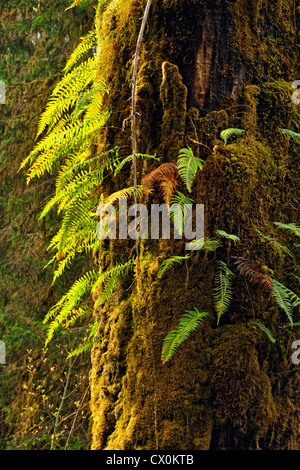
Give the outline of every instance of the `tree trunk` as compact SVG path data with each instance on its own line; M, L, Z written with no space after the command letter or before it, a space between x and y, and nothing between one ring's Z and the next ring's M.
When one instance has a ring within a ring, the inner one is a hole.
M172 256L185 254L184 242L174 240L146 240L141 243L142 261L142 284L125 280L105 307L95 309L101 343L95 346L92 353L91 394L93 449L183 449L193 450L216 449L299 449L299 371L291 361L292 343L297 337L297 328L280 328L288 319L263 285L252 283L237 272L234 255L251 260L259 270L272 276L294 291L296 284L291 275L292 265L288 255L260 238L255 228L272 237L279 236L284 245L289 239L286 232L278 232L273 222L297 222L299 166L296 162L300 147L279 135L278 128L297 130L300 120L300 107L292 103L292 82L300 77L297 53L296 13L293 0L244 0L226 1L166 0L153 2L139 62L137 101L138 111L138 152L160 156L160 163L176 161L180 148L190 146L205 162L202 171L198 172L190 195L194 202L205 205L205 236L212 238L217 229L239 236L240 244L226 239L218 252L191 252L190 260L167 271L160 280L157 275L161 261ZM111 90L109 104L113 110L106 134L101 137L99 149L119 145L125 156L131 154L131 130L127 120L130 116L130 81L132 61L145 2L133 0L100 2L97 13L98 55L99 75L105 76ZM163 341L185 312L194 309L210 312L202 326L183 343L173 359L163 365L161 358ZM225 262L236 274L230 308L217 325L213 296L217 259ZM97 259L102 268L107 268L122 255L129 258L135 246L129 241L115 241L107 254L100 254ZM107 184L107 192L132 186L132 174L126 170ZM228 128L240 128L246 131L242 138L232 139L229 145L220 140L220 131ZM159 164L138 161L138 181ZM274 344L258 326L257 319L277 338ZM158 190L147 202L163 202ZM294 322L299 321L299 313L294 309Z

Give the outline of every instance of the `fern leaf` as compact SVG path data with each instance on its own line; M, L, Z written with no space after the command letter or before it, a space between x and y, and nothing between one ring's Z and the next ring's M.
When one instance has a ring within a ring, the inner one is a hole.
M101 295L97 301L95 307L103 304L110 298L121 279L127 277L133 267L136 259L132 259L124 263L118 264L111 269L103 273L97 280L94 284L92 288L92 293L102 285L103 286Z
M94 46L96 39L96 32L93 28L86 36L82 37L80 42L70 56L63 70L65 73L70 71L75 64L81 59L84 54Z
M275 343L276 343L276 340L273 336L269 329L263 324L259 321L256 322L256 323L259 328L265 333L270 341L270 342Z
M169 180L173 181L174 187L175 189L175 183L178 174L178 170L177 166L175 162L169 163L164 163L147 175L142 178L141 184L144 189L144 191L148 191L153 188L153 187L157 182L161 183L163 181Z
M185 184L188 192L191 192L192 183L199 168L201 170L204 162L199 158L194 156L192 149L189 147L187 148L183 148L180 150L179 157L177 161L178 172L180 176Z
M228 129L223 130L220 135L221 138L224 142L226 146L228 141L232 136L240 136L244 134L245 130L241 129L232 128L228 128Z
M133 158L133 156L131 155L122 159L122 160L117 166L114 172L115 177L122 169L127 163L132 162ZM136 154L137 159L138 158L147 159L153 159L159 161L160 161L160 158L155 155L141 154Z
M225 239L233 241L235 245L238 242L240 242L240 238L237 236L233 234L229 234L223 230L215 230L215 234L221 238L225 238Z
M300 237L300 227L294 223L290 223L286 224L278 222L274 222L275 225L282 229L284 229L292 231L296 236Z
M186 260L190 258L190 254L183 256L174 256L163 261L160 267L157 278L161 278L167 270L173 267L175 263L177 263L181 264L183 260Z
M241 274L242 274L249 278L250 282L257 283L261 284L262 286L266 286L271 293L273 289L273 284L271 279L263 272L261 266L259 266L253 262L244 258L238 257L234 263Z
M195 307L195 311L188 311L181 319L178 327L169 333L164 340L163 345L162 354L162 358L164 364L171 359L177 351L179 347L190 335L194 330L202 324L204 317L209 314L206 312L199 312Z
M279 132L283 135L288 137L295 141L295 142L300 143L300 133L297 133L291 130L278 128Z
M275 250L280 253L285 253L292 257L293 257L293 255L290 250L286 246L282 245L279 241L274 238L268 236L263 234L259 229L255 228L256 232L259 234L260 238L268 242L273 248Z
M186 217L186 208L185 206L193 204L193 199L189 198L179 191L173 195L171 203L170 212L170 217L174 225L175 230L181 235L183 234L185 217Z
M74 310L82 300L85 294L89 292L97 275L94 270L87 273L75 282L66 294L50 309L43 322L46 323L53 318L48 328L45 346L51 341L56 330L61 326L68 322ZM77 311L78 318L84 310L79 308Z
M192 240L192 241L188 243L190 244L197 250L201 250L209 252L214 252L219 248L222 246L222 242L220 240L211 238L207 238L205 237L204 239L200 239Z
M283 309L286 314L288 319L291 324L293 324L293 319L292 315L293 307L291 300L291 291L278 281L274 279L270 278L269 278L271 281L273 286L272 291L272 293L273 297L279 306L279 307Z
M226 313L229 307L232 297L232 281L235 277L234 273L228 268L227 264L221 261L218 261L219 270L215 276L214 298L215 308L217 315L217 324L219 324L219 321L222 315Z

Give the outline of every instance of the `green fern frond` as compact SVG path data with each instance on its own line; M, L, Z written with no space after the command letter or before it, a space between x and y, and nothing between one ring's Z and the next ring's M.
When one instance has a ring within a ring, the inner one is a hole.
M266 334L270 342L275 343L276 343L276 339L273 336L269 329L263 324L259 321L256 321L256 325Z
M183 234L185 217L186 217L186 205L192 205L193 199L189 198L179 191L173 196L171 203L170 212L170 217L173 223L175 230L181 235Z
M269 277L271 281L273 286L272 289L272 295L279 307L283 309L286 314L288 319L291 324L293 324L293 315L292 317L293 309L293 303L292 299L293 299L292 292L282 284L278 281L274 279Z
M278 128L279 132L283 135L288 137L295 141L295 142L300 143L300 133L297 133L291 130Z
M192 184L198 169L202 169L204 161L199 158L194 156L192 149L190 147L186 148L183 148L180 150L179 157L177 161L178 172L180 176L185 184L188 192L192 192L191 191Z
M240 238L237 236L233 234L229 234L223 230L215 230L215 234L221 238L225 238L225 239L233 241L235 245L238 242L240 242Z
M290 223L286 224L278 222L274 222L275 225L282 229L285 229L293 232L296 236L300 237L300 227L294 223Z
M96 33L95 29L92 29L87 35L81 38L81 41L75 49L71 54L63 70L65 73L70 71L77 62L81 59L83 55L95 45L96 39Z
M229 128L224 130L223 130L220 135L221 138L224 142L226 146L228 141L232 136L242 136L246 130L233 128Z
M291 257L293 257L293 255L289 249L289 248L284 245L282 245L279 241L274 238L263 234L260 230L255 227L256 232L258 233L261 239L266 241L272 246L274 250L280 253L285 253Z
M192 332L202 324L204 317L208 315L208 312L199 312L197 308L193 311L186 311L187 313L180 319L179 326L168 334L164 340L163 344L162 353L162 358L164 364L171 359L177 351L180 345L189 337Z
M200 250L201 250L209 252L215 252L218 248L222 247L222 243L220 240L211 238L206 238L206 237L203 239L198 239L192 240L192 241L188 243L195 248L193 249Z
M161 278L166 271L174 266L175 262L180 264L184 261L182 260L186 260L190 258L190 255L188 254L184 256L174 256L170 258L164 260L161 264L158 274L157 278Z
M232 281L235 277L235 274L228 268L227 264L221 261L218 261L218 265L219 269L215 276L215 282L213 297L214 295L214 300L215 308L217 315L217 324L219 324L220 317L225 314L229 308L232 297Z

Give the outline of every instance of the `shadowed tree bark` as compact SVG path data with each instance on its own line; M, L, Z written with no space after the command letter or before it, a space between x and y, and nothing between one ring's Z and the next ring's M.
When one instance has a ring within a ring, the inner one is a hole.
M297 50L297 24L299 17L292 0L249 0L221 1L166 0L153 2L142 45L137 80L137 122L138 152L160 156L160 163L176 161L181 147L192 146L194 154L206 161L198 173L190 195L194 202L205 205L205 236L213 238L217 229L239 236L240 244L225 239L218 252L192 252L189 260L166 272L160 280L156 277L163 258L186 254L183 241L147 239L141 242L141 275L137 272L134 280L124 281L107 304L94 310L102 342L94 347L92 354L91 389L93 449L299 449L299 372L291 360L291 344L297 337L297 328L280 328L288 319L262 284L251 282L236 269L235 256L250 259L259 274L269 274L294 291L298 288L291 274L295 266L290 257L259 237L256 227L270 237L277 237L283 244L292 242L286 232L278 232L273 222L296 222L298 217L299 145L280 136L278 128L292 129L297 132L300 120L299 107L293 104L291 83L299 77L299 58ZM131 130L126 119L130 118L130 96L132 61L145 2L129 0L99 2L97 13L98 55L99 75L105 76L111 90L109 104L113 111L106 133L100 137L99 149L119 145L124 155L131 155ZM177 326L182 314L195 308L210 313L201 326L183 343L173 359L163 365L161 358L163 339ZM214 278L217 271L216 260L224 261L236 275L230 308L221 318L218 326L214 303ZM102 268L107 269L122 256L129 258L135 250L132 241L113 241L109 251L94 256ZM132 171L125 169L115 180L107 183L107 192L132 186ZM226 128L238 128L246 130L242 138L234 138L225 146L219 133ZM157 162L138 160L138 181L157 166ZM144 200L147 204L164 202L158 188L156 192ZM258 326L257 319L277 338L274 344ZM299 321L299 312L294 308L294 322Z

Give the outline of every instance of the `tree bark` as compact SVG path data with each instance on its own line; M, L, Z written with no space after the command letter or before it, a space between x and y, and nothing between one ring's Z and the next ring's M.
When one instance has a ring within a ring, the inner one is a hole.
M184 243L172 240L147 240L141 243L141 254L148 259L142 263L143 284L124 282L106 305L95 310L102 342L92 351L91 392L93 449L271 449L299 449L299 372L291 362L291 343L297 336L297 328L279 328L287 319L262 286L256 286L241 276L237 276L230 308L217 325L213 296L216 258L226 262L234 271L234 255L250 259L269 272L275 272L282 283L293 289L295 285L287 273L291 267L286 256L277 253L258 238L254 227L274 235L274 222L297 222L299 167L296 161L300 148L279 137L278 127L290 129L300 122L299 107L293 105L291 83L300 77L296 48L297 38L293 1L260 0L210 1L153 1L142 48L137 83L137 152L158 155L162 163L176 160L180 149L189 146L205 161L203 170L198 173L191 196L195 202L205 205L205 236L213 237L217 228L236 235L242 240L236 246L228 240L217 253L200 252L191 254L189 262L167 272L162 279L156 279L161 260L171 256L185 254ZM111 88L110 103L113 110L109 126L98 147L119 145L126 156L131 148L131 129L121 130L124 119L129 118L130 71L145 1L100 2L97 14L99 73L105 76ZM172 360L163 365L161 359L162 344L166 335L177 326L182 314L197 307L199 311L210 311L208 320L184 342ZM109 253L98 255L97 262L104 268L123 254L130 255L134 246L128 241L112 242ZM246 130L244 137L225 146L220 139L220 131L227 128L241 128ZM107 192L132 185L132 173L124 171L115 181L107 182ZM260 320L276 335L276 344L271 344L264 332L257 327L256 320ZM138 181L156 165L138 161ZM149 202L163 202L158 191ZM299 321L299 312L294 311L294 322ZM104 62L108 50L110 65Z

